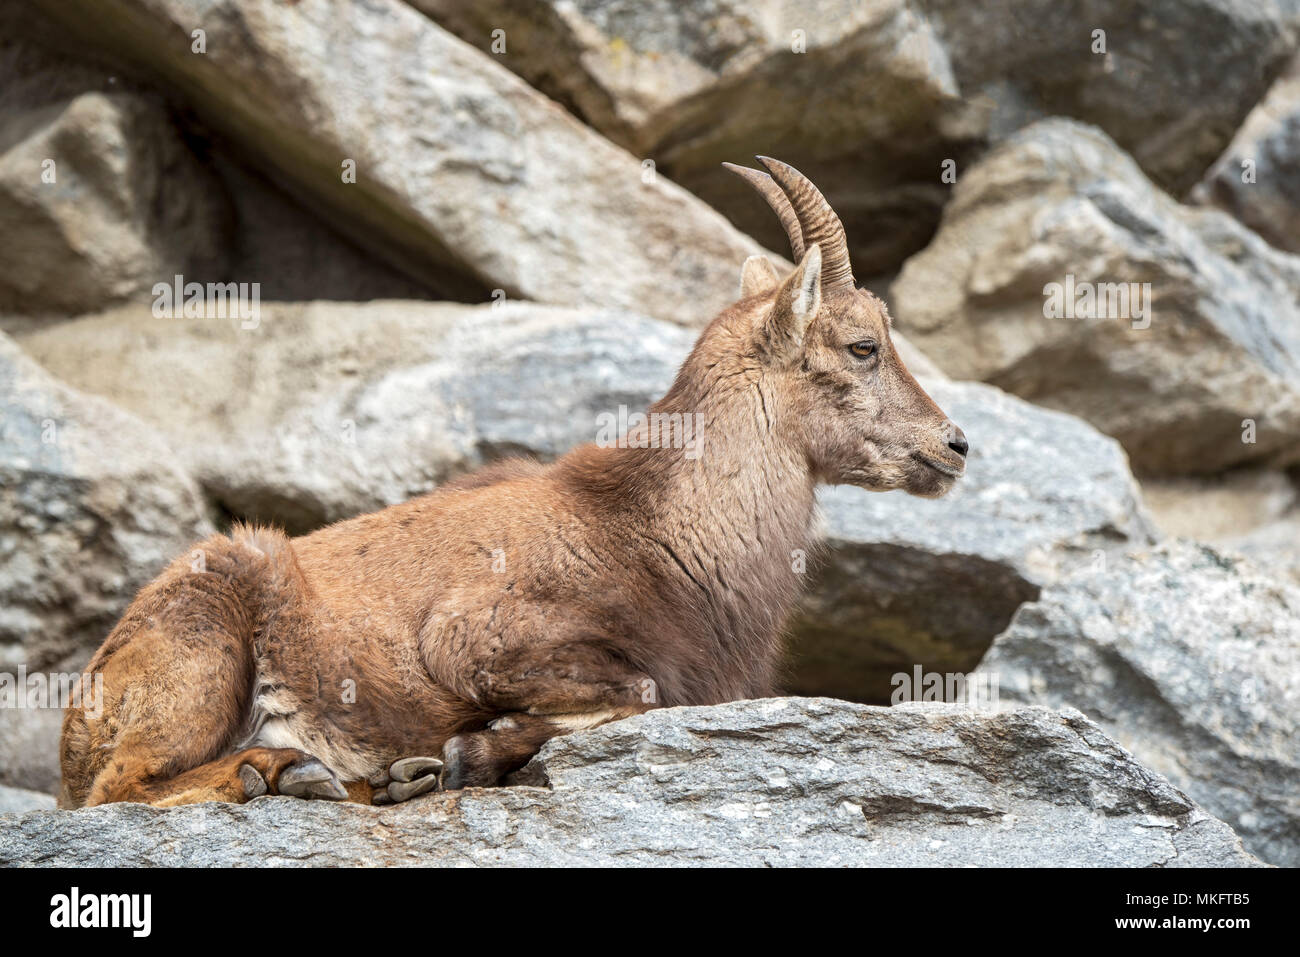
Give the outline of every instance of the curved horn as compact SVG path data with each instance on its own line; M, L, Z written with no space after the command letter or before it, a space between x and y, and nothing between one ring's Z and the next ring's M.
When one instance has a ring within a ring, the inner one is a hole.
M793 259L796 263L802 259L805 247L800 223L787 195L768 173L761 171L724 162L723 167L743 178L753 186L766 200L777 215L787 234L792 249Z
M815 185L796 169L775 159L757 155L757 160L767 169L771 177L787 196L800 224L802 238L806 245L819 244L823 253L822 284L824 290L841 287L854 288L854 282L845 233L841 221Z

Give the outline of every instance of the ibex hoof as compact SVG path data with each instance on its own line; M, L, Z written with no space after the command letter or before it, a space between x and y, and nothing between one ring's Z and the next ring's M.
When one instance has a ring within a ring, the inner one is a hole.
M242 786L245 799L249 800L267 794L269 789L265 779L259 771L250 764L242 764L238 770L238 776Z
M392 764L386 772L380 772L369 779L369 783L377 789L372 796L372 804L383 805L403 802L437 789L444 762L437 758L420 756L400 759Z
M348 797L347 792L333 772L317 759L311 758L303 762L290 765L280 773L277 783L278 794L310 799L344 800Z

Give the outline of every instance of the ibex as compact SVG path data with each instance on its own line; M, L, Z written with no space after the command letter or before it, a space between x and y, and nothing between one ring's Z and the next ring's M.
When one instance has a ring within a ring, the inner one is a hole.
M620 442L579 446L548 466L520 459L497 462L422 497L290 540L280 531L242 526L198 544L202 565L184 555L141 591L86 669L104 678L98 713L69 708L61 742L62 807L128 801L173 805L212 800L242 802L266 793L389 804L431 790L494 785L554 736L664 706L709 704L772 695L781 661L781 631L799 590L800 554L813 547L814 490L819 482L942 496L963 473L968 443L905 368L891 341L889 315L880 299L855 287L843 226L816 187L792 167L760 156L765 171L728 166L754 185L781 218L798 266L782 280L769 259L755 255L742 266L740 299L706 326L667 394L650 411L702 424L710 438L702 453L649 441L642 424Z

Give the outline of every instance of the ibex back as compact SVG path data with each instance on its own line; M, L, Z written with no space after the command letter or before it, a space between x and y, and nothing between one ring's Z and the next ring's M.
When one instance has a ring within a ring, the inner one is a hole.
M842 225L815 187L792 167L761 157L767 172L731 167L761 192L782 219L799 265L782 280L769 260L753 256L742 268L741 299L707 325L667 395L650 409L687 426L680 442L652 441L645 424L611 447L581 446L548 466L516 459L498 463L417 499L291 540L278 531L243 527L200 543L201 565L184 556L141 592L89 664L88 673L104 676L101 709L68 709L61 748L64 808L126 800L168 805L210 800L241 801L266 793L386 803L433 789L491 785L526 762L548 738L661 706L707 704L772 694L780 665L782 625L798 593L800 553L809 550L816 484L839 483L932 496L944 494L962 473L967 441L906 370L891 342L888 312L875 296L855 288Z

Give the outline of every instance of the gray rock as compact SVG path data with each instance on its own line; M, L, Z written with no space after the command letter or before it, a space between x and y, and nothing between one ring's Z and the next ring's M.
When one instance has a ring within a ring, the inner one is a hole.
M30 811L45 810L53 810L56 805L56 799L52 794L0 785L0 815L22 814Z
M880 703L890 700L892 677L921 665L927 671L968 674L1022 603L1038 596L1039 588L1081 565L1092 565L1114 550L1150 543L1156 537L1121 448L1079 419L1036 407L983 384L925 380L921 382L948 415L963 428L971 444L966 475L950 494L938 500L917 499L902 492L872 493L849 487L824 489L819 499L826 519L828 554L794 624L791 690Z
M70 132L65 115L79 96L103 93L111 103L130 103L148 119L122 131L131 138L130 162L168 162L165 180L133 170L127 183L108 182L112 195L91 201L87 186L102 192L111 157L71 152L62 191L42 182L43 190L31 190L43 170L25 163L32 144L16 144L18 191L34 201L15 215L26 222L27 232L0 237L11 262L35 261L37 272L11 278L10 284L51 284L55 302L36 295L11 297L0 306L0 328L9 331L38 327L70 311L101 310L119 296L111 291L129 288L128 299L147 303L154 281L171 280L179 268L190 282L259 282L262 300L428 298L430 289L360 250L281 189L240 164L228 142L213 140L165 110L158 95L135 77L96 66L81 51L64 49L44 19L15 3L0 9L0 117L10 137L22 136L31 116L57 116L60 136L54 144L66 153ZM68 252L49 248L50 244L87 248L90 284L64 288L59 284L82 275L67 271ZM190 216L178 227L167 214L177 205L175 193L186 186L195 192L188 205L200 205L199 215L181 205L175 213ZM184 244L198 242L208 254L184 257ZM145 209L124 209L110 200L125 195ZM116 227L122 233L105 238L102 231ZM157 247L141 251L141 241L154 243Z
M9 785L53 794L57 791L61 778L58 746L62 729L63 709L50 707L14 708L8 695L0 696L0 786ZM18 677L16 667L8 663L0 666L0 673ZM82 658L88 658L91 650L86 648L73 658L79 668Z
M1188 191L1229 141L1242 120L1263 96L1296 47L1296 12L1286 0L1090 0L1084 3L1061 3L1056 0L1011 0L974 4L960 0L935 0L924 5L964 95L989 105L989 137L995 142L1029 122L1051 115L1067 116L1099 127L1124 148L1153 180L1176 196ZM1093 52L1098 28L1104 31L1105 53Z
M0 669L11 671L18 666L61 671L78 668L101 642L135 592L190 543L212 531L197 486L175 463L175 456L150 427L99 398L83 395L55 381L6 337L0 336Z
M743 185L717 168L720 160L742 161L755 153L775 153L815 178L845 221L860 275L891 271L930 237L948 193L943 163L953 161L960 177L982 144L1000 140L1029 121L1051 115L1069 115L1105 128L1164 187L1181 195L1218 155L1295 47L1293 18L1273 4L1247 0L1093 0L1085 4L1043 0L933 0L920 5L901 0L810 0L547 0L524 4L503 0L409 0L417 7L542 90L638 157L646 158L772 248L783 248L780 230ZM1093 53L1093 30L1106 31L1106 53Z
M1165 535L1214 545L1217 551L1239 553L1273 574L1289 578L1300 585L1300 489L1292 477L1278 470L1233 470L1218 476L1141 481L1143 496L1155 523Z
M319 300L363 302L375 299L430 299L434 294L427 284L410 277L350 241L343 232L334 229L276 185L240 165L217 145L208 146L208 160L230 201L235 223L230 233L226 270L220 275L195 275L186 277L199 282L258 282L261 302L289 302Z
M720 161L747 163L755 153L773 153L815 178L846 225L856 268L862 276L893 270L931 236L949 189L939 178L944 157L961 156L982 131L981 111L962 102L943 47L935 41L930 20L905 0L866 3L715 0L629 2L614 0L520 4L502 0L466 4L451 0L413 0L414 4L481 50L491 51L496 30L504 31L506 50L493 56L636 156L647 159L774 250L787 248L779 224L748 186L720 168Z
M86 92L68 100L30 108L7 106L0 141L0 259L7 265L0 279L0 312L71 314L146 295L154 283L178 273L218 272L223 268L227 211L225 197L215 179L191 155L161 104L139 94Z
M375 0L364 4L288 5L275 0L234 0L199 12L185 0L37 1L89 50L129 62L191 107L210 128L239 145L252 164L283 183L351 238L444 295L483 301L496 288L515 298L641 310L685 325L705 322L732 295L740 262L761 249L703 203L590 130L493 60L450 34L400 0ZM203 28L207 52L191 53L191 32Z
M1295 717L1300 707L1300 589L1265 575L1246 562L1191 543L1174 543L1072 578L1043 592L1041 600L1023 607L980 665L979 672L997 675L1002 700L1078 707L1145 765L1162 774L1235 829L1255 855L1279 865L1300 865L1300 741L1295 732Z
M696 335L673 324L613 310L560 308L530 303L504 303L498 307L414 302L264 304L258 327L244 330L238 320L156 319L145 308L123 309L39 331L20 341L52 373L141 417L166 434L209 495L234 515L277 522L296 532L400 502L505 454L524 453L548 460L598 435L597 415L625 406L639 412L666 391Z
M916 706L882 709L823 699L771 699L708 707L663 710L551 741L520 775L532 785L431 795L388 809L264 797L244 806L209 804L170 809L125 805L0 817L0 864L81 866L720 865L747 866L1259 866L1225 825L1209 816L1158 775L1146 770L1082 715L1029 708L1001 714Z
M961 178L934 242L907 263L891 290L899 325L918 346L954 377L981 379L1038 403L1079 415L1122 442L1138 472L1161 474L1212 473L1237 464L1286 464L1300 459L1300 307L1293 292L1300 284L1300 258L1280 253L1220 211L1181 206L1151 184L1132 161L1101 132L1069 120L1037 122L992 152ZM1050 292L1074 288L1074 305L1087 287L1107 300L1095 319L1055 317ZM1111 308L1109 292L1140 294L1149 310Z
M1191 194L1193 201L1216 206L1229 213L1277 247L1292 252L1300 252L1300 62L1298 58L1250 114L1229 145Z

